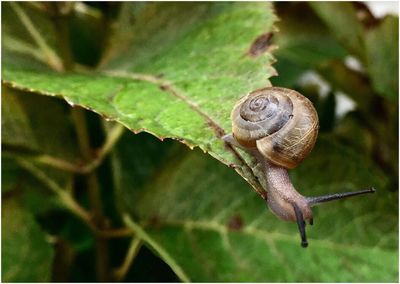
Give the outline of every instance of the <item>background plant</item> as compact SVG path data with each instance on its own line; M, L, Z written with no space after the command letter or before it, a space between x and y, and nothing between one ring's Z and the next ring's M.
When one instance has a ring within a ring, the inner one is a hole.
M274 6L262 3L95 3L2 3L2 264L2 281L91 281L99 280L160 281L397 281L398 207L398 17L375 18L365 5L346 3L278 3ZM321 122L321 132L315 148L305 162L290 174L296 187L305 195L350 190L372 185L379 189L375 196L327 205L316 210L316 225L309 232L310 246L306 251L299 246L296 226L278 220L268 212L257 193L261 187L252 172L251 160L243 152L225 148L219 138L230 129L229 113L237 99L247 92L269 84L268 77L272 84L297 89L315 102ZM353 100L353 107L344 112L340 104L347 99ZM354 59L359 60L361 68L354 68ZM254 190L239 175L250 183Z

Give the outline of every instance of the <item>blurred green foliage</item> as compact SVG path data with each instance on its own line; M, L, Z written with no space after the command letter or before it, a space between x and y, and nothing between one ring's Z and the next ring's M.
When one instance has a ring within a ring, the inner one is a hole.
M2 97L2 281L134 281L167 282L171 281L252 282L398 282L398 16L375 18L363 3L354 3L259 3L63 3L2 3L3 72ZM244 165L236 169L240 176L227 166L238 162L233 154L225 149L215 130L229 132L229 113L236 100L249 91L270 84L274 85L297 89L314 102L320 119L320 135L314 150L302 164L290 173L294 185L303 195L317 195L374 186L378 189L376 195L324 205L315 209L315 226L309 229L310 248L300 248L296 226L276 219L267 209L264 202L241 176L253 182ZM269 34L258 56L249 55L251 43L262 34ZM172 138L192 147L196 145L210 156L170 139L161 141L154 137ZM135 132L145 131L151 134L124 131L120 123ZM352 104L353 108L343 109L343 101Z

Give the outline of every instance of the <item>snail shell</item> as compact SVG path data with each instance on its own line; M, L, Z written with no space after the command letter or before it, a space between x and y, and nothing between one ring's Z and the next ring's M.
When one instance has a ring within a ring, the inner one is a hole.
M310 101L299 93L293 90L279 87L267 87L250 93L239 101L235 106L231 114L233 135L236 140L243 146L249 148L257 148L260 153L270 161L275 164L287 168L295 168L310 152L314 146L318 133L319 124L317 112Z
M291 221L296 221L301 237L301 244L304 248L308 245L305 228L307 219L310 225L314 224L311 207L324 202L375 192L373 187L353 192L344 192L312 197L306 197L297 192L290 180L287 169L296 167L311 151L315 143L318 133L318 116L311 102L306 98L296 91L278 87L268 87L251 92L236 104L231 114L233 135L229 134L222 137L225 143L247 149L248 153L254 156L260 166L260 171L265 178L265 190L267 194L261 194L274 214L282 220Z

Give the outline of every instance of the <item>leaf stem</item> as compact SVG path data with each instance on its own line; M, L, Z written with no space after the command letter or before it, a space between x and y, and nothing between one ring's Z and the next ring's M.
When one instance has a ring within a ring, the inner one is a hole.
M36 43L47 59L47 62L50 67L57 71L63 71L63 66L61 61L57 54L53 50L46 42L45 40L24 11L18 4L14 2L10 2L11 7L15 12Z
M86 177L89 200L93 214L93 220L96 226L102 229L106 226L105 217L104 218L99 188L97 177L95 173L91 171ZM92 156L92 150L90 146L89 133L87 128L84 110L81 108L72 108L72 116L77 134L78 142L82 156L88 162ZM98 281L104 282L109 280L108 251L108 241L105 239L95 235L96 241L96 256L97 275Z
M93 222L91 214L87 210L77 203L68 190L62 188L55 182L45 174L45 172L38 168L32 163L20 158L15 159L19 165L28 171L39 180L44 184L58 197L61 202L65 207L67 209L83 221L94 233L96 235L102 238L110 238L131 237L135 234L132 229L125 227L113 229L101 229L97 227Z
M96 230L95 233L96 234L101 237L104 238L116 238L131 237L134 235L134 231L131 229L126 227L122 227L122 228L113 229L101 230Z
M48 155L44 154L32 158L32 161L47 165L55 168L70 172L78 173L82 173L81 167L78 165L62 159Z
M5 49L9 49L14 51L15 52L31 56L47 65L47 59L43 53L35 46L9 35L5 34L4 36L3 34L2 42Z
M93 224L91 222L91 216L89 212L78 204L74 199L67 191L62 189L59 185L50 178L41 170L31 163L23 159L17 158L17 162L24 168L34 175L38 179L46 185L60 200L65 206L68 209L75 215L82 219L85 223L89 225L89 227L94 228Z
M110 152L118 141L124 132L125 128L123 125L118 123L108 133L106 140L99 150L97 150L97 155L84 165L81 165L81 163L73 163L66 160L55 157L50 155L44 154L33 156L30 154L19 153L16 151L11 150L7 150L4 154L6 155L11 153L13 157L17 156L23 159L47 165L64 171L76 173L81 174L87 174L95 170L102 162L105 158Z
M81 168L81 172L83 173L87 173L91 172L100 165L103 160L113 148L120 138L124 132L125 128L122 124L117 123L111 130L108 134L105 142L102 146L97 153L96 158L91 160L90 162L86 164Z
M52 21L53 21L54 30L57 40L58 45L61 55L64 70L69 71L74 69L74 62L73 55L71 50L71 46L68 22L69 17L73 8L74 2L60 2L56 3L48 2L47 4L50 11Z
M102 146L97 152L95 158L93 158L88 162L82 166L60 159L50 156L46 155L42 155L34 159L39 162L64 170L74 172L81 174L86 174L90 173L96 169L100 165L104 159L110 152L118 141L124 132L125 128L123 125L118 123L111 130L108 134L105 142ZM82 147L87 147L87 145L82 145ZM82 136L87 134L81 133ZM78 130L82 132L82 129Z
M89 139L89 133L87 129L86 123L85 114L83 109L79 107L73 107L71 110L72 119L74 124L77 136L80 151L82 155L85 160L90 160L92 156L92 154Z
M132 239L126 255L124 260L121 266L114 270L114 281L120 282L121 281L125 278L127 273L128 273L131 266L141 247L143 243L141 239L134 237Z
M190 282L189 278L183 270L182 268L165 249L161 246L149 235L145 231L142 227L134 222L127 213L122 214L124 222L128 228L131 228L135 232L136 236L150 245L154 250L158 252L160 256L171 268L180 279L184 282Z

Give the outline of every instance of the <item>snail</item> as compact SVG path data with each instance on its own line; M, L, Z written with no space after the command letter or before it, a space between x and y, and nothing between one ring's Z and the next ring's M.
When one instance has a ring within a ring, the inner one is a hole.
M311 226L313 223L313 215L311 207L324 202L369 193L376 192L373 187L359 191L339 193L315 197L306 197L297 192L290 180L287 169L292 169L299 165L312 150L317 138L319 125L317 112L311 102L305 97L296 91L279 87L268 87L251 92L241 99L234 107L231 114L232 126L232 133L221 137L225 142L244 149L254 156L260 165L266 181L266 199L268 207L277 217L283 220L297 222L303 248L308 246L305 229L307 219Z

